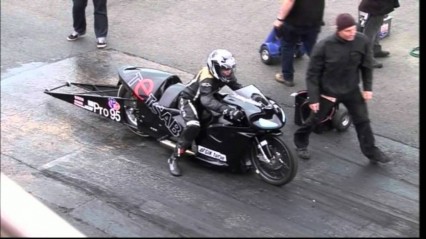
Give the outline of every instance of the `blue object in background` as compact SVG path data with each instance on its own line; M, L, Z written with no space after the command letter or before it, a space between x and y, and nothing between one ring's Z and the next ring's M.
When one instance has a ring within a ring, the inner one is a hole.
M271 32L268 35L264 42L261 44L259 52L260 52L260 58L263 63L267 65L270 65L279 61L281 57L281 41L277 36L275 29L273 28ZM295 58L299 58L303 56L305 52L302 42L298 42L296 46L295 53Z

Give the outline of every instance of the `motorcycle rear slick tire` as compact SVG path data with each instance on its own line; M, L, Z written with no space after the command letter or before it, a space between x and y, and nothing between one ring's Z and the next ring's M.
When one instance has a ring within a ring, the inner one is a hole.
M121 84L118 90L117 96L119 97L131 99L135 100L135 101L127 101L124 105L125 115L127 123L127 127L134 133L138 135L143 137L147 137L149 136L138 129L138 121L136 117L133 112L137 106L136 106L136 97L133 96L131 91L130 91L122 84Z
M255 168L257 175L264 181L270 184L278 186L282 186L292 181L295 176L297 172L298 166L298 162L297 158L294 158L291 152L288 147L281 139L276 136L265 136L258 140L265 140L268 142L268 146L270 150L275 157L271 158L269 163L265 162L265 160L262 160L263 156L260 150L258 149L256 144L253 145L250 156Z

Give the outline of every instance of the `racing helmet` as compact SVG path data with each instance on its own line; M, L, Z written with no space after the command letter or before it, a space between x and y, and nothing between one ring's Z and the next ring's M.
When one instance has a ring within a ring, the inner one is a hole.
M222 49L217 49L213 51L212 51L209 56L207 60L207 65L210 73L216 78L226 83L230 81L234 75L236 64L235 58L233 57L232 53L226 50ZM222 74L222 70L231 70L231 72L230 73L226 75Z

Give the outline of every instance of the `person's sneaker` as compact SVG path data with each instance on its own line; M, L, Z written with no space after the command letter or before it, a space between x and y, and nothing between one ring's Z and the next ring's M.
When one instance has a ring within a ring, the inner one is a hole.
M303 159L310 159L310 153L307 148L297 148L296 150L298 157L302 158Z
M375 149L372 155L368 157L371 163L375 163L379 162L382 163L386 163L391 161L391 159L384 154L380 149L376 148Z
M74 32L70 34L67 38L68 41L74 41L81 37L85 35L85 31L84 33L79 33L75 31Z
M277 73L275 76L275 80L289 87L291 87L295 86L295 83L293 81L285 80L282 73Z
M375 53L374 52L374 57L376 58L380 58L387 57L391 54L390 53L389 51L380 51Z
M105 37L99 37L101 38L97 38L97 47L98 49L105 48L107 46L106 39Z

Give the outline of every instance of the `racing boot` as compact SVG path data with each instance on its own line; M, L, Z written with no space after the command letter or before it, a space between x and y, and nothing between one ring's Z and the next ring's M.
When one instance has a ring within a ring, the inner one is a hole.
M181 176L182 174L180 168L178 164L178 160L180 159L182 154L183 154L185 150L180 149L176 149L175 151L168 160L169 168L170 173L174 176Z

